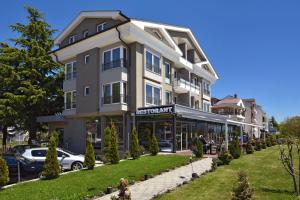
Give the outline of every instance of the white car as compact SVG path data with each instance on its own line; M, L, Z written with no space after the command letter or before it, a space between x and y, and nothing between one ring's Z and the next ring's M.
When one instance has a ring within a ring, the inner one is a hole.
M57 148L58 160L63 170L79 170L83 168L84 159L84 155L76 154L71 152L64 149ZM47 147L42 147L38 148L35 148L27 149L20 155L28 159L33 162L40 162L44 163L46 158L46 156L48 149Z

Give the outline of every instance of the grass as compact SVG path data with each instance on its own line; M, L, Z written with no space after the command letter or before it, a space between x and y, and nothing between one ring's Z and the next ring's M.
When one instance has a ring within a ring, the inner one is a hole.
M122 162L116 165L107 165L90 170L85 170L78 172L68 174L61 176L57 179L51 180L41 180L34 182L26 183L14 186L0 191L0 200L13 200L26 199L30 200L51 199L63 200L72 199L83 199L86 195L93 196L105 191L108 186L116 186L122 177L132 180L139 180L146 174L157 174L167 169L187 163L189 157L172 155L160 155L156 156L144 156L137 160L130 160Z
M284 169L279 159L279 154L278 145L265 150L259 151L251 155L247 155L243 156L239 159L233 161L227 166L219 167L216 171L200 177L199 179L158 198L160 200L173 200L177 199L192 200L200 200L231 199L231 192L237 181L236 173L241 170L247 172L251 186L255 189L255 199L274 200L280 200L299 199L293 194L293 190L291 178Z

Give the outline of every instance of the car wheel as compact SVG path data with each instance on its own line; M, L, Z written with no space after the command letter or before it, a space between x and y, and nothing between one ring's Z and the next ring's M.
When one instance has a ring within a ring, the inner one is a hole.
M80 162L74 162L71 167L72 170L81 170L83 168L83 164Z

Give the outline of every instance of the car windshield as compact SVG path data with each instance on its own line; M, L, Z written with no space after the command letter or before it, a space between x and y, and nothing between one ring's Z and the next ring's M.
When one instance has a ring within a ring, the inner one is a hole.
M171 144L167 143L159 143L159 146L162 147L171 147Z
M78 154L65 149L60 149L63 151L72 155L80 155Z

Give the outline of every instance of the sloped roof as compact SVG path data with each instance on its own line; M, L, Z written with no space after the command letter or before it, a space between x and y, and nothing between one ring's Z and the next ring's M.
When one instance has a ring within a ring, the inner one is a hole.
M217 108L218 107L243 107L244 109L244 105L242 99L233 97L232 96L228 96L224 98L216 103L213 107Z

